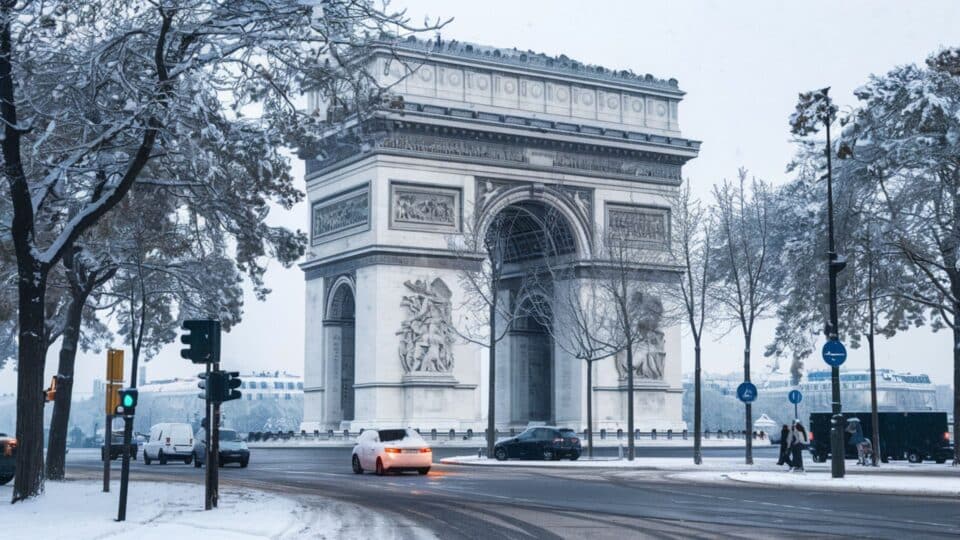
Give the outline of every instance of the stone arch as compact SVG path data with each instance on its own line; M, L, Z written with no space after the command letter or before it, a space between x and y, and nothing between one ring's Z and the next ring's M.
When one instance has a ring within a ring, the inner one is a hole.
M534 202L542 205L548 209L558 212L572 231L576 246L577 257L582 260L592 258L591 224L593 219L585 210L571 203L570 199L561 192L552 187L523 185L507 189L495 194L479 208L478 231L485 233L495 218L504 210L513 205Z
M532 422L551 423L555 420L555 398L554 377L556 369L553 339L550 330L553 320L549 299L543 293L528 293L517 299L520 314L510 331L510 364L511 422L522 425Z
M335 280L329 290L324 322L324 330L327 343L326 351L327 359L329 397L328 402L332 422L349 422L355 418L355 327L356 307L355 284L349 276L341 276Z

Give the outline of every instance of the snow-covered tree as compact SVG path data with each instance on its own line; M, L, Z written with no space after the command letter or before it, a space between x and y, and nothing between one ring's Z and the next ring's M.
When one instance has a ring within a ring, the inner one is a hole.
M765 181L754 178L748 181L748 171L740 168L737 182L726 181L713 187L717 242L713 243L711 259L715 262L709 267L710 279L717 284L711 291L712 300L716 302L718 316L730 323L731 329L739 326L744 340L743 361L745 381L750 381L752 336L756 320L772 315L779 300L779 286L776 269L779 255L772 237L773 223L775 219L772 188ZM750 403L745 403L745 432L753 432L752 408ZM752 438L746 437L745 464L752 464Z
M313 129L324 129L322 119L304 117L297 123L296 93L309 88L330 95L351 88L350 106L359 107L379 93L362 64L368 39L384 30L399 31L409 28L403 16L378 9L371 0L334 0L316 5L296 0L272 0L224 2L209 0L166 0L150 3L128 0L26 2L0 1L0 117L4 121L0 152L11 205L10 236L17 268L18 338L17 437L19 441L13 502L40 494L43 485L42 394L46 347L44 306L51 271L75 243L122 200L148 165L162 171L164 164L209 161L217 148L239 148L244 137L278 142L298 142ZM270 173L216 190L262 209L263 190L276 192L287 177ZM210 188L210 176L157 178L152 181L200 190ZM252 102L263 107L262 119L246 120L239 115ZM299 196L294 187L282 186L290 198ZM237 250L244 255L256 245L242 245Z
M853 158L864 163L886 206L886 241L906 263L909 271L899 276L897 294L925 309L934 330L949 328L953 335L954 381L954 430L960 431L960 282L960 76L958 72L958 49L950 49L930 57L926 67L911 65L898 67L881 76L874 76L854 93L860 102L843 134L844 143L852 150ZM960 445L954 461L960 464Z
M713 312L711 303L708 311L710 286L711 253L714 237L714 228L707 210L702 206L701 202L693 197L689 179L681 189L675 208L672 231L674 238L671 245L676 259L682 267L682 274L676 288L672 289L674 297L682 307L683 315L689 327L694 343L694 401L693 405L694 427L694 463L698 465L702 463L701 443L702 431L701 368L701 345L704 325Z

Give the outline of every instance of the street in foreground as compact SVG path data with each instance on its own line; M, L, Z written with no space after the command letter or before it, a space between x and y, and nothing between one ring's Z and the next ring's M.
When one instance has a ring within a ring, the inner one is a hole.
M440 464L441 459L463 454L463 449L437 449L434 466L428 476L410 474L379 477L371 474L355 475L350 470L350 450L342 447L254 450L248 469L221 468L221 482L230 489L247 487L279 493L308 507L326 504L332 499L366 507L372 514L411 521L417 527L396 527L394 537L413 538L427 530L442 538L545 538L704 537L780 535L782 531L799 531L809 537L846 536L889 538L954 537L960 533L960 517L956 512L957 498L881 495L866 493L835 492L803 488L775 488L739 483L694 482L662 471L571 468L560 470L531 467L491 468ZM131 493L135 493L144 480L200 483L203 475L193 467L178 464L145 466L139 461L134 464ZM74 449L67 461L71 477L97 478L100 465L96 452ZM660 461L689 449L641 448L639 460ZM910 474L957 476L960 472L947 466L932 464L910 469ZM705 462L730 459L736 449L706 449ZM774 460L774 448L757 448L757 461ZM202 497L196 496L188 500L200 509ZM901 474L892 470L883 474Z

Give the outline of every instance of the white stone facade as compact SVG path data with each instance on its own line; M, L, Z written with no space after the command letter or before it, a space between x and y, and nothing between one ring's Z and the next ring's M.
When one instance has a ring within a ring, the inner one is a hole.
M304 430L351 429L394 426L482 431L486 425L489 350L444 331L443 320L459 325L472 314L463 307L468 295L462 284L462 269L479 261L450 250L451 241L468 223L483 223L512 205L531 203L557 211L567 222L576 259L588 265L598 260L598 242L608 227L621 227L659 251L669 239L670 201L679 184L681 165L698 153L699 143L680 138L676 107L683 95L674 82L615 74L584 65L576 69L537 55L522 61L516 52L470 46L436 47L420 42L387 43L371 67L391 89L390 104L365 121L364 129L341 137L322 158L308 162L307 189L311 207L311 242L303 267L306 276ZM511 332L497 347L496 388L497 427L522 427L532 420L585 429L587 364L566 354L561 347L537 333ZM658 339L659 359L635 385L636 429L682 430L679 327L667 327ZM627 395L624 381L612 358L594 363L594 430L626 428ZM539 374L548 381L530 381L531 374ZM323 100L313 96L310 103L321 108Z

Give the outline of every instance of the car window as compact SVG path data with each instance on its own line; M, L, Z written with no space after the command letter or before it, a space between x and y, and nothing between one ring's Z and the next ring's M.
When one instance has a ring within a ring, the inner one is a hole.
M415 441L422 441L423 439L421 435L416 431L411 429L407 429L409 430L406 430L406 438Z
M535 434L535 430L533 429L527 429L518 436L518 439L523 440L530 440L534 438Z
M397 441L401 440L405 438L407 434L407 430L403 429L389 429L387 430L379 430L379 436L380 442L386 442Z
M552 440L554 437L554 431L546 428L539 428L535 430L534 437L537 440Z
M219 432L220 441L235 442L239 441L238 433L234 430L228 430L221 429Z
M559 431L561 436L567 438L572 438L576 437L576 432L572 429L560 429Z

